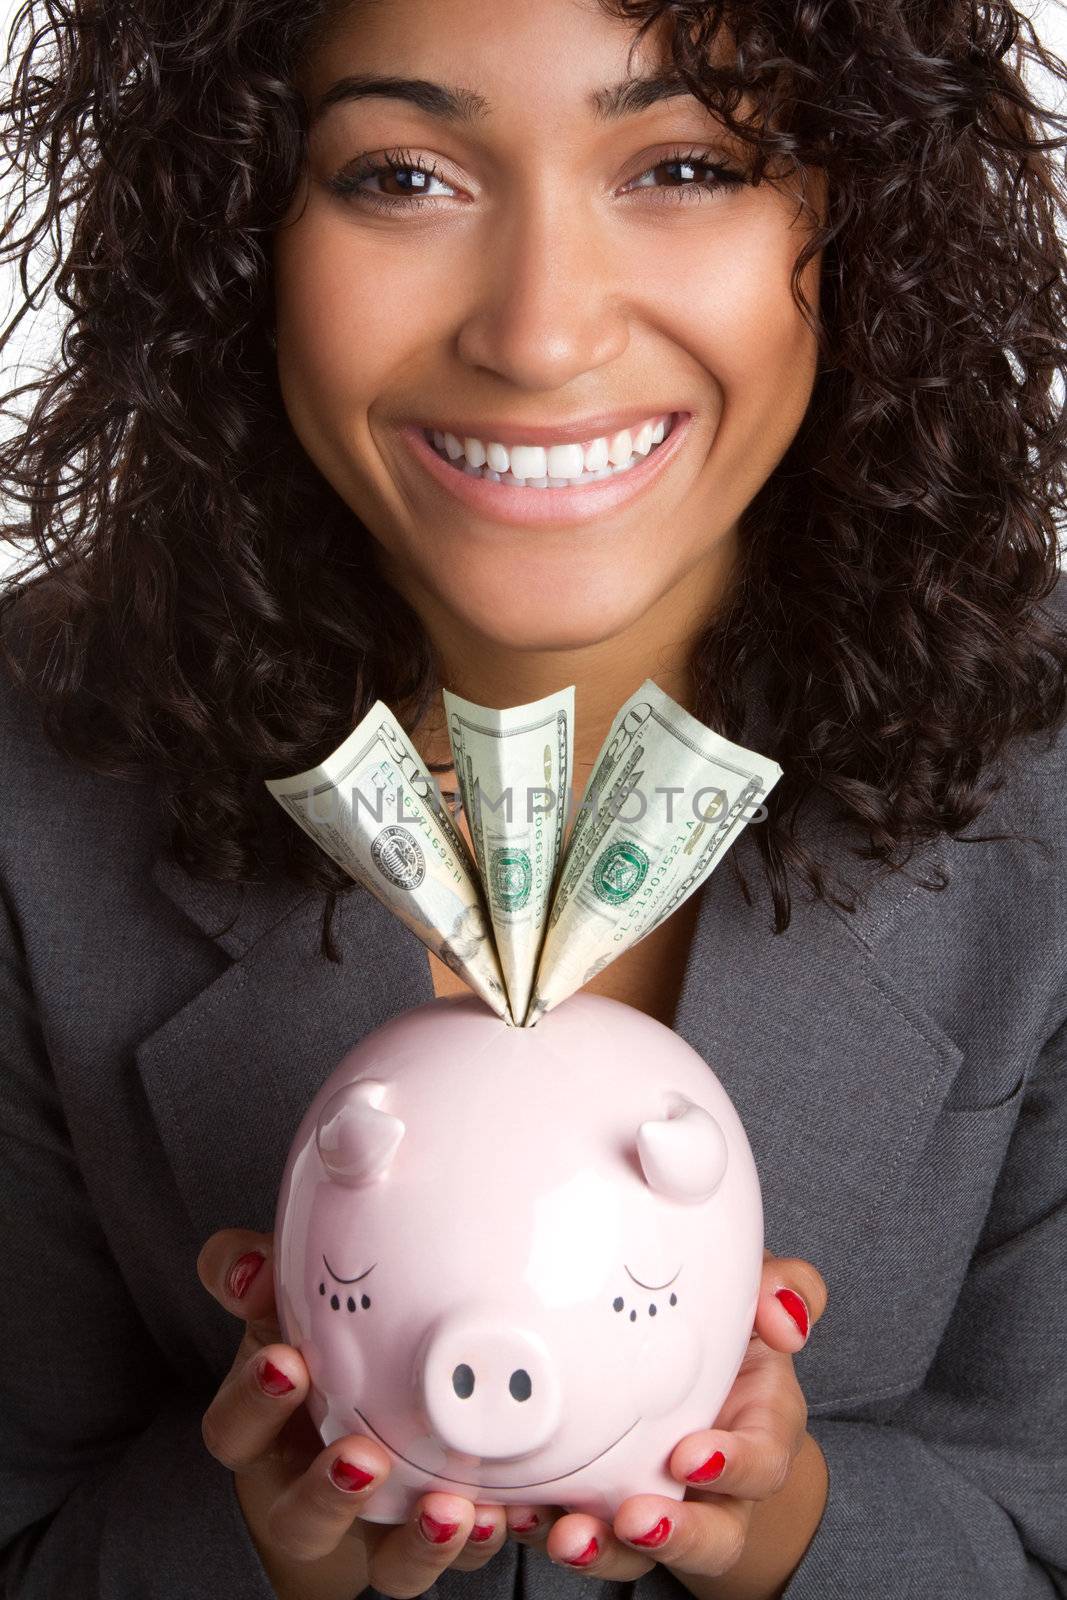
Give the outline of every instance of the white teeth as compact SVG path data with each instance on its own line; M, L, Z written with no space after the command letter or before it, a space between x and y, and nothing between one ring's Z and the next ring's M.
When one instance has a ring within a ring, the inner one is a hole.
M547 447L527 445L506 446L499 441L486 442L470 436L462 438L448 431L425 430L438 452L470 475L495 481L537 488L553 488L577 486L604 479L632 467L666 437L671 418L667 415L649 419L637 429L627 429L583 443L564 443Z
M628 461L633 453L633 445L630 430L621 430L609 438L608 445L608 458L612 465L623 465Z
M546 451L543 447L511 446L508 452L511 470L515 476L523 479L543 477L548 469L546 462Z
M547 452L547 473L550 478L565 479L581 476L584 466L584 451L580 443L551 446Z

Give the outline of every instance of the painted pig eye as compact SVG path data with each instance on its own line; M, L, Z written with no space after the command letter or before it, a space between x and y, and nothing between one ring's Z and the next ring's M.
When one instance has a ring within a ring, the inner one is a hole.
M337 1274L329 1265L327 1258L323 1255L323 1260L329 1274L338 1284L345 1286L360 1282L374 1270L373 1266L352 1278L344 1278ZM365 1292L360 1295L359 1302L362 1309L369 1309L371 1305L370 1297ZM347 1312L351 1313L356 1310L356 1302L354 1296L349 1294L346 1299ZM330 1305L333 1310L339 1310L341 1302L337 1294L332 1294L330 1298ZM324 1282L319 1282L319 1296L326 1296L326 1286Z
M660 1285L651 1285L643 1283L632 1274L629 1269L625 1268L626 1273L638 1287L646 1292L653 1293L666 1288L678 1278L681 1268L673 1276ZM616 1296L612 1303L612 1308L617 1314L626 1310L626 1301L623 1296ZM658 1307L656 1302L650 1300L645 1307L648 1316L653 1317L657 1315ZM672 1307L678 1304L677 1294L671 1291L668 1304ZM637 1320L638 1310L632 1307L629 1312L629 1319L632 1323Z

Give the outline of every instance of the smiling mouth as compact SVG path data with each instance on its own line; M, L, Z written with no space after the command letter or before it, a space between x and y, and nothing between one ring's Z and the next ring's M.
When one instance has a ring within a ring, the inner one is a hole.
M420 1463L407 1457L389 1443L373 1426L358 1407L353 1407L354 1413L372 1434L376 1438L399 1459L419 1471L430 1473L434 1477L446 1482L482 1490L503 1491L533 1489L560 1482L591 1465L617 1446L633 1429L640 1420L640 1416L614 1441L585 1462L567 1471L547 1479L515 1484L499 1484L487 1483L480 1480L466 1480L432 1471Z
M491 482L548 491L586 486L624 474L659 449L675 428L678 412L649 417L644 425L578 444L543 447L522 445L512 446L471 438L461 439L450 433L424 428L418 430L435 454L455 470L472 477Z

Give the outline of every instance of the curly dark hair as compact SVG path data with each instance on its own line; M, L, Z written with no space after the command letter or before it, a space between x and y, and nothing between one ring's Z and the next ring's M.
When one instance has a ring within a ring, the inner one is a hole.
M29 624L19 651L2 646L9 670L37 696L48 737L69 757L110 775L159 778L175 857L196 876L253 882L275 871L327 891L321 945L332 960L331 915L351 880L281 814L262 781L321 761L379 696L416 723L438 693L438 664L417 616L378 573L373 537L300 449L283 409L271 344L270 235L284 216L307 160L308 109L293 74L336 8L322 0L47 0L23 5L10 29L6 153L22 189L1 236L6 259L18 259L25 300L0 337L0 351L50 280L67 316L58 359L5 400L36 392L32 411L0 448L1 491L27 513L0 533L34 545L32 570L0 597L0 622L15 603ZM865 842L855 853L899 871L920 842L971 824L999 785L998 760L1016 736L1059 729L1067 701L1067 635L1044 606L1059 573L1055 511L1065 484L1060 388L1065 359L1064 127L1028 86L1030 65L1067 85L1067 70L1013 5L996 0L600 0L608 14L635 22L635 42L666 17L676 70L751 152L753 181L781 162L825 171L829 209L796 259L791 292L814 328L799 282L805 264L823 250L818 378L798 436L743 516L739 571L697 647L698 716L732 738L743 738L751 668L760 662L773 733L762 747L785 767L763 826L749 828L769 877L777 931L790 923L790 875L846 910L855 904L799 836L806 803L818 793ZM735 47L729 65L712 65L711 42L724 24ZM48 269L32 288L28 274L44 252Z

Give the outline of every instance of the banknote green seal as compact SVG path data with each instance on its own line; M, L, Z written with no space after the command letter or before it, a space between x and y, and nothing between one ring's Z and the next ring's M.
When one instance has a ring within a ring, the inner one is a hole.
M419 842L409 830L399 825L390 825L381 830L372 842L371 854L375 867L393 886L406 890L412 890L420 885L425 875L425 858Z
M529 851L517 848L500 847L493 850L490 860L490 871L492 891L502 910L515 911L520 909L528 902L532 881L532 869Z
M591 876L591 885L598 898L610 906L618 905L629 899L641 885L648 871L650 857L635 843L627 839L614 842L603 851L594 864Z

